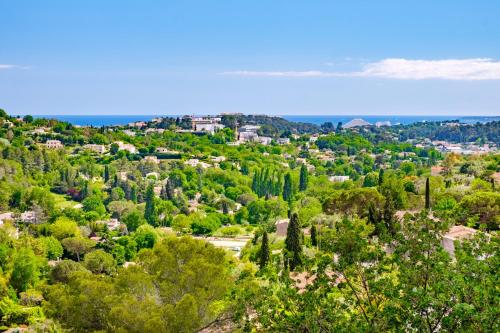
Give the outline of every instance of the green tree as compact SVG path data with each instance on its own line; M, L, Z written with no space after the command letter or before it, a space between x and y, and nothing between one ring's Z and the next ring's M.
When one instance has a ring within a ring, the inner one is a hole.
M78 262L80 260L81 256L88 252L96 245L95 241L82 237L69 237L71 238L66 238L62 240L62 244L66 251L76 256Z
M63 216L58 218L54 223L50 225L49 229L51 233L56 239L60 240L71 237L80 236L80 231L76 222L67 217Z
M94 211L97 213L101 216L105 214L106 213L106 209L100 196L96 195L90 195L82 201L83 209L83 210L87 212Z
M59 242L57 238L50 236L49 237L45 237L41 238L42 241L44 245L47 258L47 259L52 260L56 260L62 257L63 253L63 248L60 242Z
M382 185L384 181L384 169L380 168L382 169L379 169L378 181L378 185L381 186L382 186Z
M23 121L27 123L31 123L35 120L34 119L32 115L26 115L23 117Z
M430 185L429 178L426 178L425 193L425 209L429 210L431 206L430 199Z
M138 251L139 250L145 248L151 248L154 246L158 239L158 234L154 228L150 225L149 224L145 224L140 226L133 235L134 241L136 242Z
M84 266L94 274L109 274L113 273L116 269L116 264L115 260L111 254L107 253L103 249L99 249L91 252L86 255L83 262Z
M60 282L64 283L68 283L71 275L75 272L81 272L86 271L85 267L79 263L72 260L62 260L55 265L51 270L49 276L52 282L55 283Z
M307 189L308 185L308 170L305 164L302 164L300 171L300 176L299 189L300 191L304 191Z
M10 279L10 283L17 292L21 292L27 290L31 286L32 286L39 280L40 274L39 267L40 269L40 264L39 260L34 253L32 249L27 247L23 247L18 250L13 259L13 266L11 275Z
M301 231L298 216L295 212L291 217L287 230L287 235L285 241L285 247L287 251L287 260L289 260L288 264L291 271L302 264L302 256L301 235Z
M115 143L111 144L110 148L110 152L112 155L116 155L118 153L119 149L119 145Z
M155 197L154 188L152 184L148 186L146 193L145 201L146 205L145 208L144 217L149 224L153 226L155 226L158 224L158 220L155 203Z
M260 251L259 265L260 269L263 269L268 264L270 257L270 251L269 244L268 235L266 231L265 230L262 236L262 241Z
M284 178L283 193L282 195L284 200L290 202L292 199L293 195L293 191L292 178L290 173L287 173Z
M316 247L318 245L317 238L317 229L315 225L313 224L311 227L310 234L311 232L311 242L312 246Z
M110 179L110 173L109 166L107 165L105 165L104 170L104 182L107 183Z

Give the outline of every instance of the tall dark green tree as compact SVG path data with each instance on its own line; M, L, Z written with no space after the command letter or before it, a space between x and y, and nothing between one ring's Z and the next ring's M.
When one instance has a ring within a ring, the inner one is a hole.
M104 170L104 181L107 182L109 181L110 177L109 166L107 165L105 165Z
M89 185L88 181L85 181L82 187L82 189L80 195L80 196L82 200L89 196Z
M367 219L369 224L373 225L375 228L373 232L373 234L379 236L383 233L384 229L384 227L382 223L381 222L381 217L375 206L371 201L368 207L368 215ZM392 214L392 211L388 211L391 207L386 208L388 209L387 213L388 215Z
M315 225L312 225L310 232L311 234L311 244L316 247L318 245L317 236L317 229Z
M137 203L138 199L137 191L137 187L134 185L133 185L130 190L130 200L135 203Z
M379 171L378 180L378 185L381 186L384 180L384 169L380 169Z
M383 214L383 219L385 227L385 229L390 235L394 236L396 233L397 224L395 220L394 213L395 215L395 205L393 197L392 197L390 192L385 193L385 197L386 195Z
M300 171L300 176L299 189L300 191L304 191L307 189L308 183L308 170L305 164L302 164Z
M260 252L259 265L260 269L262 269L268 264L270 257L270 251L269 244L268 235L266 231L265 230L262 236L262 242Z
M429 178L426 179L425 196L425 209L430 209L431 204L430 203L430 183Z
M284 178L283 193L283 198L284 200L289 202L291 201L293 196L292 179L290 173L287 173Z
M301 232L297 213L293 213L290 220L287 230L287 235L285 241L285 247L287 251L287 258L290 271L293 271L294 269L302 264L302 255L301 236Z
M157 214L156 215L155 196L154 189L153 184L149 185L146 192L145 201L146 205L145 208L144 217L149 224L153 226L156 226L158 221Z

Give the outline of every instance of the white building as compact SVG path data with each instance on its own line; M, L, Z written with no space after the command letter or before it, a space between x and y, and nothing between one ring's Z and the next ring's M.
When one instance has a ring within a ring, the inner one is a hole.
M118 145L118 149L121 150L129 151L130 153L135 154L137 151L137 149L133 144L125 143L121 141L118 141L114 143Z
M290 143L290 139L288 138L278 138L277 141L277 143L281 145L285 145Z
M45 127L40 127L36 128L30 133L35 134L45 134L49 133L50 129Z
M145 131L146 134L154 133L158 133L161 134L165 132L165 129L159 128L147 128Z
M169 148L162 147L158 147L157 149L156 147L156 151L157 153L166 154L181 154L177 151L167 149Z
M272 142L272 138L270 137L257 136L254 140L254 141L259 142L259 143L264 145L268 145Z
M350 177L348 176L330 176L329 179L332 182L344 182L348 180L349 180Z
M194 124L194 130L197 131L202 132L206 132L212 134L213 134L217 131L224 128L224 125L216 123L208 122L199 122Z
M46 148L53 149L60 149L64 147L60 140L47 140L45 144Z
M97 153L102 154L104 154L106 151L106 149L104 145L94 144L87 144L82 147L85 149L90 150Z
M143 121L139 121L137 122L133 122L128 124L129 127L135 127L139 128L144 127L148 124L147 123Z
M206 169L210 167L211 167L211 165L207 163L200 161L197 159L190 159L186 161L185 160L184 164L192 167L196 167L200 166L201 168Z
M0 216L0 225L3 225L5 221L11 220L15 219L13 217L13 213L11 212L7 212L5 213L1 213Z
M255 141L258 137L257 133L255 132L239 132L238 139L239 141L244 142Z
M226 157L224 156L216 156L218 157L213 156L212 155L211 160L218 163L222 162L226 160Z
M243 132L252 132L256 133L261 126L257 125L246 125L244 126L243 126L238 129L240 133Z
M129 136L130 136L134 137L136 134L134 131L130 130L126 129L128 130L123 130L123 133Z

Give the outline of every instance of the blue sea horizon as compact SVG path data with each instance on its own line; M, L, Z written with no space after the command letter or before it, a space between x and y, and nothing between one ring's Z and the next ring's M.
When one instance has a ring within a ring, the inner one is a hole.
M381 115L278 115L288 121L310 123L320 125L326 122L331 122L335 125L340 122L344 124L356 118L360 118L372 124L389 121L392 125L401 124L405 125L420 122L428 122L452 120L458 120L464 123L472 123L481 122L500 121L500 116L455 116L451 115L443 116L432 116L426 115L418 116L396 115L387 116ZM183 115L35 115L34 118L44 118L55 119L68 122L74 125L99 127L104 126L108 126L125 125L132 122L139 121L149 121L156 117L180 117Z

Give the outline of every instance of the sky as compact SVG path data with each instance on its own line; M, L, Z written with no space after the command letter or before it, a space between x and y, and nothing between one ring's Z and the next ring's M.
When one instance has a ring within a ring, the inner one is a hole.
M118 0L44 0L0 0L0 106L10 114L61 115L213 114L223 112L239 112L250 114L303 115L500 115L500 1L496 0L393 0L296 1L224 0L140 1Z

